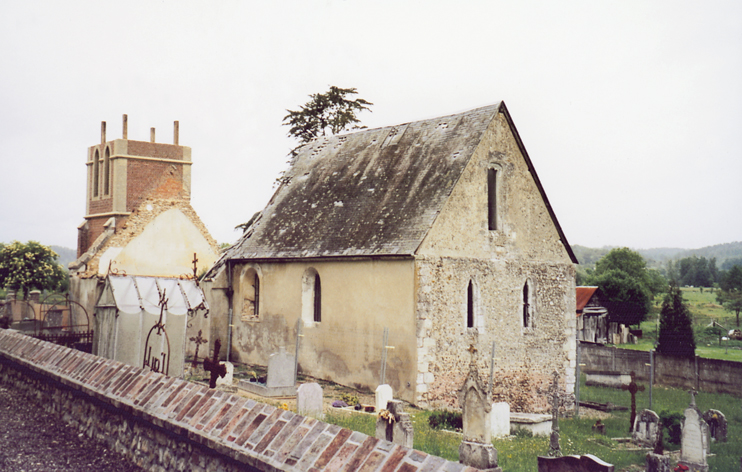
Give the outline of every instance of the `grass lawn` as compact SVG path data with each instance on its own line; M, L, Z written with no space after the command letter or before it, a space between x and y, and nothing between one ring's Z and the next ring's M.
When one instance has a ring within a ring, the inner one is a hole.
M596 418L560 418L561 447L564 454L592 454L614 465L617 471L631 471L644 466L646 450L632 451L610 438L628 437L630 411L615 411L601 421L606 425L606 436L595 434L591 431ZM701 392L696 399L699 409L703 412L712 408L724 413L728 422L728 443L711 443L711 453L716 455L709 458L710 469L718 471L738 471L742 452L742 400L728 395ZM537 456L548 454L549 442L548 437L529 437L525 434L492 441L498 452L499 465L506 472L537 472ZM430 429L427 419L431 412L410 408L415 432L414 448L458 462L458 448L461 441L461 435ZM660 414L664 410L681 413L689 405L690 395L682 389L655 387L653 393L653 410ZM342 412L329 412L326 421L374 436L376 416ZM630 394L625 391L607 388L585 386L582 376L581 399L604 403L609 402L630 407ZM637 411L649 407L649 390L637 394ZM666 436L665 445L668 450L677 450L680 446L669 444Z
M689 288L682 288L683 296L693 316L693 325L696 344L696 354L701 357L742 362L742 341L736 340L723 341L719 344L718 328L710 328L711 323L715 321L728 329L736 329L736 314L724 310L717 302L715 293L711 289ZM658 335L657 326L663 295L659 295L647 319L640 326L643 332L643 336L637 344L624 344L618 346L622 348L647 351L654 348Z

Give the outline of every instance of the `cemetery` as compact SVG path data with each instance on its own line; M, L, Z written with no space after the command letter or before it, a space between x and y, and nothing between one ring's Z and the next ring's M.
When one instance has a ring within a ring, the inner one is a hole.
M293 372L294 358L282 349L274 358L281 361L265 367L236 364L230 369L210 352L194 367L188 362L185 384L170 376L157 381L158 371L122 365L120 380L115 383L121 391L145 395L132 403L133 412L159 389L178 388L170 397L186 401L181 413L176 409L167 414L141 414L151 423L170 432L166 443L175 461L184 458L177 436L193 428L194 433L218 423L219 412L225 413L246 405L253 409L260 407L265 413L254 413L251 418L274 418L276 427L318 421L349 430L347 448L358 449L372 437L391 448L404 448L409 464L428 454L450 464L466 462L476 470L495 471L606 470L671 470L680 463L692 470L739 470L742 438L742 415L739 398L727 395L656 386L651 390L640 379L623 388L586 385L586 375L581 376L580 398L591 404L612 404L626 408L601 411L582 406L578 411L568 409L562 393L553 387L561 381L556 371L551 384L551 411L548 434L537 433L515 426L524 413L511 411L505 402L487 403L488 380L472 360L470 375L459 389L460 408L454 408L451 413L463 419L460 431L431 428L429 420L435 413L395 399L393 390L385 384L375 390L357 390ZM117 363L86 354L68 354L64 347L51 345L51 353L45 356L39 340L19 341L13 331L2 331L0 342L0 383L19 385L18 364L28 362L25 368L42 369L33 362L60 357L59 367L81 373L64 375L57 381L66 384L94 377ZM239 387L248 378L271 378L273 369L286 371L294 384L287 394L273 397ZM105 437L104 430L117 422L85 406L75 408L91 417L83 421L73 416L72 422L94 437ZM680 416L684 426L679 436L673 437L670 412ZM217 451L225 452L222 443L207 438L194 440ZM361 410L332 407L343 399L363 405ZM48 394L49 388L36 386L26 393L39 398ZM72 403L51 408L59 414L72 407ZM87 394L105 402L103 394L87 390ZM168 417L178 421L182 426L168 426ZM266 427L258 430L267 435L272 429ZM201 418L198 411L215 416ZM115 400L125 406L131 400ZM25 341L33 345L19 349ZM208 389L211 379L217 388ZM662 431L661 445L656 439ZM141 458L142 451L132 453Z

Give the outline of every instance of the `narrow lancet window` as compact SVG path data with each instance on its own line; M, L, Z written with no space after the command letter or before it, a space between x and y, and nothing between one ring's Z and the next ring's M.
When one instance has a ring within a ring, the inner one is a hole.
M99 191L99 153L97 149L94 155L93 168L92 172L93 176L92 189L92 193L93 197L98 197Z
M315 274L314 283L314 316L313 318L315 322L321 322L321 285L320 278L319 274Z
M103 177L104 183L103 188L104 186L103 195L109 195L110 189L110 149L106 148L104 159L103 173L104 173Z
M474 328L474 290L473 283L470 279L467 290L467 328Z
M259 309L260 283L259 278L257 273L256 272L254 279L254 316L257 318L259 315Z
M527 328L531 326L531 315L529 299L529 287L527 281L523 288L523 326Z
M497 169L488 168L487 181L488 205L488 230L497 230Z

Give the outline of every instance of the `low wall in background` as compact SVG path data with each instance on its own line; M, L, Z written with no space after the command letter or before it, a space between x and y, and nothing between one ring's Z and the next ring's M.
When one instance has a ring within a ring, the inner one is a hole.
M128 457L146 471L271 471L292 470L374 471L378 470L476 472L475 469L434 456L235 395L32 338L11 330L0 330L0 382L37 401L40 406L76 426L86 435L105 444L111 449Z
M680 358L654 353L654 384L687 389L694 389L714 393L725 393L742 397L742 363L738 362L703 358ZM634 371L638 380L650 381L650 352L631 350L590 343L580 342L582 370L607 370L627 373Z

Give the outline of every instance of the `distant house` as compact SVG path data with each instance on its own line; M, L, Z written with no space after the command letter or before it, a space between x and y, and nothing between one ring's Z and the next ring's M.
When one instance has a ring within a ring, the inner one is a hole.
M554 370L560 371L568 395L573 392L575 364L575 257L560 226L504 102L455 115L318 139L300 148L272 199L236 244L228 250L207 275L205 290L211 309L211 335L231 347L231 360L266 365L269 356L283 346L290 350L295 346L297 319L304 324L298 361L303 372L351 386L375 388L385 367L385 381L394 387L395 396L421 405L455 404L455 393L469 369L471 344L477 349L480 372L490 369L492 341L497 342L497 375L520 373L539 385L547 381Z
M586 341L596 343L606 343L608 338L608 311L601 302L598 287L594 286L577 286L576 291L577 338L580 341Z

